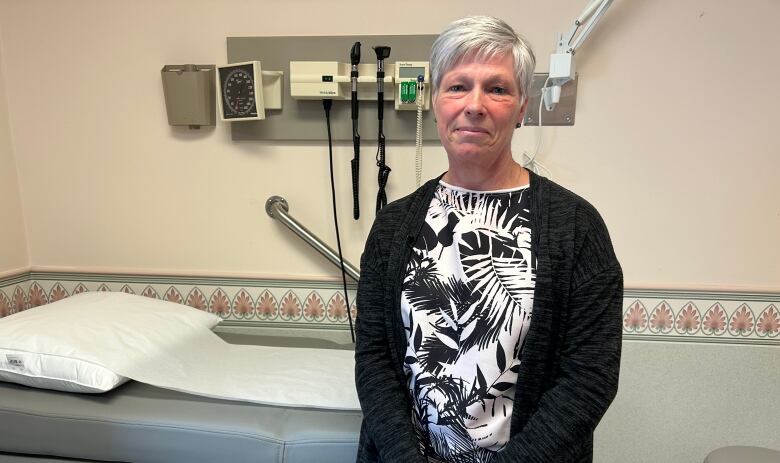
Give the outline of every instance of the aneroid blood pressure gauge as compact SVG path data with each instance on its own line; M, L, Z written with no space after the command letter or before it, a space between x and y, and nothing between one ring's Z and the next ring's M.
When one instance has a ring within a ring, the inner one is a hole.
M238 63L218 67L219 78L217 83L219 92L220 114L222 121L229 121L260 120L265 119L265 114L263 102L262 82L261 77L262 73L260 64L257 60L248 62Z

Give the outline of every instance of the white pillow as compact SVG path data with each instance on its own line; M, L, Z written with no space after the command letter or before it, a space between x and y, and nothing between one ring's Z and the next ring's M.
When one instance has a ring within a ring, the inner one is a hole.
M52 303L0 318L0 380L22 384L34 387L74 392L98 393L109 391L128 379L111 371L105 365L124 365L128 360L127 349L139 350L147 361L153 361L155 355L187 340L191 336L214 327L221 320L218 316L180 304L124 293L95 292L80 294ZM102 361L97 361L95 352L100 352Z

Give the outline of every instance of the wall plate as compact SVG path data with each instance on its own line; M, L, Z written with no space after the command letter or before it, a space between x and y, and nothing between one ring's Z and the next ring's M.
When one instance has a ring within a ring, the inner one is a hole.
M556 106L553 111L549 112L542 105L542 126L574 126L576 105L576 97L578 76L575 73L575 79L562 86L560 101ZM534 126L538 125L538 116L541 93L541 88L548 76L548 73L535 73L531 85L529 92L529 101L523 124L526 126Z

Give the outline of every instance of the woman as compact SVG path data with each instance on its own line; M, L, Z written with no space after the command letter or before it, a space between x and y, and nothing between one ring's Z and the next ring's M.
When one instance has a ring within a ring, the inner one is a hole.
M511 136L523 119L535 60L530 47L504 21L488 17L471 17L453 22L435 41L431 55L433 108L439 135L448 156L449 168L443 175L383 209L374 222L362 257L357 306L356 384L364 415L358 462L592 462L592 433L617 391L621 343L622 274L603 221L590 204L556 184L529 171L512 159Z

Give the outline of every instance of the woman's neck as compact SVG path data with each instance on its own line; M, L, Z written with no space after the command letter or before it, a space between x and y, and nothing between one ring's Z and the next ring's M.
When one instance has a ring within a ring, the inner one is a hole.
M451 185L475 191L486 191L506 189L527 185L530 181L530 177L527 170L517 163L510 157L507 162L499 165L485 166L483 169L478 166L458 167L450 163L450 168L441 179Z

